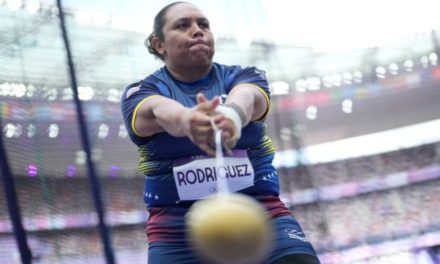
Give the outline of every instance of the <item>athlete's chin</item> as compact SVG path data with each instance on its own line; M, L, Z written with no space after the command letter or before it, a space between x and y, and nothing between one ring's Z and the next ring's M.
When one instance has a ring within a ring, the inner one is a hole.
M197 66L210 66L213 62L213 54L209 54L202 55L204 54L199 54L199 56L192 56L190 60L192 65Z
M192 47L189 51L188 54L190 57L199 58L203 58L212 59L212 58L214 54L214 49L208 46L204 45L196 45L196 47Z

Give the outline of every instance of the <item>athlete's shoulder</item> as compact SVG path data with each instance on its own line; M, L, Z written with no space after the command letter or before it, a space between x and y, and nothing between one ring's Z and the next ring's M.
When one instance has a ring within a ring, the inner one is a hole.
M133 94L139 91L142 84L142 80L138 81L131 83L127 86L125 88L122 95L122 99L124 100L124 99L129 97Z
M144 91L156 91L158 86L160 86L160 83L164 82L166 77L166 73L164 72L164 68L160 68L153 73L149 75L147 75L144 79L131 83L127 86L125 88L123 94L123 98L127 98L136 93Z
M148 75L143 79L137 82L131 84L127 87L139 86L138 85L145 87L151 86L164 81L168 77L166 71L164 67L162 67L154 72L154 73Z
M243 67L239 65L229 65L218 63L213 63L213 66L214 70L219 71L226 73L230 73L239 71L243 70Z
M238 65L227 65L218 63L214 63L213 66L214 71L216 75L221 76L221 80L222 78L228 85L228 83L232 83L237 77L238 76L242 74L244 69L242 66Z
M266 73L265 71L254 66L231 65L227 65L218 63L214 63L214 69L223 73L226 75L235 75L248 74L246 75L252 74L257 75L261 77L266 78Z

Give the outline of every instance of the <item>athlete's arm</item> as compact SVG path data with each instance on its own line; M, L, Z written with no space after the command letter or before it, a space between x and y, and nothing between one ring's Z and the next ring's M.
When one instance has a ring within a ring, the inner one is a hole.
M186 107L174 100L161 96L152 96L146 100L138 107L134 117L133 128L138 135L146 137L162 132L167 132L172 135L178 137L188 136L194 144L198 146L204 151L209 154L215 154L209 143L212 138L212 128L210 120L211 118L210 114L220 102L218 97L208 101L202 94L197 96L198 104L191 108Z
M234 146L236 142L237 129L241 129L249 123L250 121L259 120L265 117L269 107L269 98L262 89L252 84L240 84L232 88L226 99L225 106L231 106L235 109L241 118L241 127L236 127L236 124L229 118L221 119L217 124L218 128L223 129L223 138L229 146ZM231 139L233 141L228 143Z
M262 119L268 111L269 103L268 97L263 90L256 86L252 84L243 83L245 84L240 84L232 88L231 92L228 95L225 104L234 104L240 107L244 114L245 119L243 123L243 127L251 121Z

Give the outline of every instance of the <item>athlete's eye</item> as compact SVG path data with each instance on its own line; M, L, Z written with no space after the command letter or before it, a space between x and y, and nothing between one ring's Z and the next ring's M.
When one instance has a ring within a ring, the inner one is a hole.
M199 24L200 27L204 29L209 29L210 27L209 23L207 22L203 22Z
M176 25L176 29L182 29L180 30L185 29L188 27L188 23L180 23Z

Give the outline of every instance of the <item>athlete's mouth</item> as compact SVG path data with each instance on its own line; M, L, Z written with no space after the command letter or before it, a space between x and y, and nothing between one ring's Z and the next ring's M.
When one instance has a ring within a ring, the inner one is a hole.
M198 40L194 42L190 45L191 47L197 45L201 45L199 44L203 45L207 45L207 44L204 40L200 39L201 40Z

